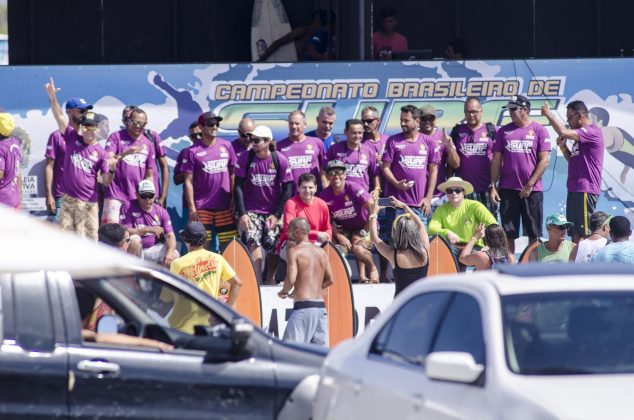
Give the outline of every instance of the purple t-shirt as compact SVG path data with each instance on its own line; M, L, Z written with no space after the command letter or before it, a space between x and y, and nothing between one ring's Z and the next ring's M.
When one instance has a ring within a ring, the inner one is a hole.
M50 134L46 147L45 158L54 160L53 167L52 193L54 198L57 198L61 197L63 190L63 177L64 173L63 171L66 146L62 133L58 130L57 130Z
M384 152L387 141L389 136L385 134L380 134L380 137L378 141L376 141L369 139L363 139L363 143L370 147L374 150L377 157L377 161L380 165L382 155Z
M246 151L250 150L250 147L245 146L242 142L240 138L235 138L231 143L232 146L237 159L239 160L240 156Z
M326 202L330 211L332 220L343 229L348 231L359 230L364 228L369 216L367 210L364 206L370 198L369 193L357 183L346 182L342 192L336 195L331 185L323 190L318 196Z
M412 142L408 141L401 132L389 138L382 158L383 164L387 163L397 181L403 180L414 181L414 185L407 190L403 191L397 189L390 183L386 181L384 196L388 197L392 195L409 206L420 207L423 200L426 194L428 171L428 165L432 163L438 164L439 157L434 151L435 149L434 142L429 136L419 133L418 138Z
M567 188L569 192L584 192L594 194L601 194L601 178L604 154L604 141L602 131L598 126L592 124L576 130L580 140L573 143L572 147L570 160L568 162L568 173Z
M439 129L436 127L433 132L429 136L434 142L434 153L438 156L439 160L438 165L436 187L441 183L445 182L447 178L447 168L448 152L446 147L443 143L444 134L443 130ZM438 197L445 194L436 188L434 191L434 197Z
M141 151L124 157L118 162L112 183L106 190L105 194L105 198L118 200L124 202L136 199L136 190L138 185L141 180L145 179L146 169L155 167L154 160L154 148L151 142L143 134L136 140L131 138L126 130L120 130L110 135L107 141L105 151L115 155L120 154L135 146L141 147ZM153 168L153 173L157 170Z
M173 229L171 221L167 210L154 203L149 212L144 211L139 205L137 200L133 200L123 204L120 210L120 224L129 228L140 228L154 226L161 226L164 230L164 234L172 233ZM153 234L147 234L142 237L142 245L143 249L149 248L157 243L157 237Z
M192 174L193 178L194 202L197 210L223 210L229 208L231 196L231 178L236 162L236 157L229 141L216 137L214 144L208 146L201 142L191 146L182 161L181 168L183 172Z
M103 174L108 173L109 169L106 152L100 144L96 143L88 145L84 142L83 138L72 126L68 125L63 137L66 143L66 151L64 163L64 184L63 191L66 195L85 202L98 202L98 182L97 175L99 171Z
M454 141L460 160L460 166L456 171L456 175L472 184L475 192L487 192L490 182L490 165L493 154L493 140L489 137L485 123L480 127L473 130L465 124L458 125Z
M551 143L549 133L541 124L532 121L525 127L519 127L513 123L509 123L498 130L493 148L494 152L502 152L502 164L499 188L503 189L522 190L535 170L538 160L538 153L551 151ZM541 178L533 186L533 191L544 191Z
M173 174L176 175L180 174L182 171L181 167L183 159L185 159L189 149L190 148L199 144L200 144L200 140L196 139L192 144L186 147L180 151L177 157L173 171ZM186 209L187 207L184 188L183 187L182 197L182 201L183 209Z
M327 160L340 160L346 165L346 181L357 183L368 192L370 187L370 179L374 177L377 173L377 161L374 149L362 143L357 150L348 149L346 140L341 142L331 145L327 152Z
M306 136L304 140L300 142L295 142L288 138L286 138L277 143L277 150L286 156L291 170L295 186L294 191L297 191L297 183L299 176L305 173L312 173L317 179L318 184L320 184L320 172L324 164L325 155L323 142L319 138Z
M21 157L21 143L16 137L10 137L0 141L0 171L4 172L4 176L0 181L0 203L16 208L20 205L18 184L19 168Z
M279 176L274 164L272 156L262 159L255 155L248 171L246 167L248 160L249 153L243 153L238 160L235 167L235 176L245 178L243 186L243 193L245 209L248 211L266 215L274 214L278 207L281 196L282 188L282 184L289 182L293 182L292 174L285 156L280 153L277 153L279 160Z
M159 134L154 131L150 131L155 138L157 147L156 149L154 140L150 137L146 136L152 146L151 150L152 154L150 165L152 170L153 178L154 185L157 192L157 196L160 196L161 190L159 180L159 169L156 162L158 159L166 156L166 149L161 143L161 139Z

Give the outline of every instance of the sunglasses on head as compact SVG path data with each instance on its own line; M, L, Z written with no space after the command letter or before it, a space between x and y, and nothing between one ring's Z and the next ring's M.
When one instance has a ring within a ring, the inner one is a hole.
M204 124L207 127L219 127L219 122L214 120L206 120Z
M345 170L341 169L332 169L334 170L330 170L327 172L329 176L342 176L345 174Z
M144 194L140 194L140 196L142 199L149 200L153 199L155 195L153 194L148 193Z
M202 137L202 133L190 133L189 136L192 139L201 139Z
M136 121L131 119L128 119L128 122L133 126L139 128L143 128L146 126L147 122L140 121Z
M369 124L367 125L371 124L377 120L378 119L364 119L361 121L365 124Z
M462 193L464 190L460 188L446 188L445 192L448 194L456 193L457 194Z

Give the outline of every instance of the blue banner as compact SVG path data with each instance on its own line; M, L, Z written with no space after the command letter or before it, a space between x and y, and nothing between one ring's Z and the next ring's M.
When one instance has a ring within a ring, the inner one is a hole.
M592 59L588 60L545 60L385 62L266 64L212 64L109 66L68 66L0 67L0 107L14 116L25 155L23 175L29 175L32 182L28 191L32 198L43 197L43 159L48 135L57 128L43 86L51 76L61 90L58 97L62 101L71 96L83 97L95 106L95 111L108 117L100 132L101 140L121 126L121 111L125 105L138 105L148 113L149 128L159 132L168 151L168 161L172 167L179 151L190 144L187 138L188 127L201 112L210 110L223 117L219 135L229 140L236 138L239 119L246 116L271 127L277 140L287 136L287 118L290 111L300 109L307 113L308 130L314 129L318 110L325 105L335 106L338 118L333 132L341 137L346 119L360 116L361 109L370 104L381 112L381 131L391 135L400 131L399 118L401 106L431 104L440 112L437 125L450 129L463 118L463 101L468 96L476 96L482 99L485 120L501 125L511 120L502 107L512 95L523 94L532 101L532 118L546 126L549 122L539 114L543 101L549 101L556 114L565 122L565 104L575 99L586 103L594 120L603 127L606 148L602 190L598 208L612 214L629 214L634 205L634 173L630 173L634 160L634 141L629 132L634 130L631 76L634 72L634 61L630 59ZM565 212L567 163L555 146L551 156L550 165L543 178L545 191L545 213ZM180 219L182 188L170 185L168 204L173 218Z

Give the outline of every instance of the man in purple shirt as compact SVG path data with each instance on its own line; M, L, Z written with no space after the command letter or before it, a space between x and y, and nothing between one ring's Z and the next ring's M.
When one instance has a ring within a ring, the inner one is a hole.
M329 160L326 170L330 185L319 194L320 198L326 202L330 211L333 234L333 238L338 246L345 251L344 255L352 251L357 262L360 283L379 283L379 273L373 261L369 236L370 222L369 215L374 204L374 200L363 186L356 182L347 182L347 165L339 160Z
M393 196L410 207L424 222L431 213L431 203L436 183L439 156L435 152L435 145L433 140L428 136L419 132L420 110L412 105L402 106L400 118L402 133L392 136L388 139L382 161L382 169L386 182L384 197ZM395 217L402 213L402 209L397 209L390 207L386 209L386 226L382 226L383 230L391 225Z
M589 117L587 107L581 100L568 103L566 116L570 129L566 128L563 124L554 117L547 103L543 105L541 111L558 135L557 143L568 164L566 219L575 224L569 232L572 237L573 242L578 243L581 239L590 235L589 220L591 214L595 211L601 190L603 158L604 154L604 140L601 128L594 124ZM567 141L571 141L571 148L568 147Z
M205 112L199 116L198 123L202 131L202 138L197 144L190 147L182 161L181 169L184 174L184 190L190 221L198 221L204 225L208 233L209 249L214 252L219 252L222 245L228 242L238 234L233 215L233 204L234 170L236 162L236 157L230 142L218 136L219 124L223 119L211 112Z
M247 245L255 263L256 273L261 274L263 269L263 250L269 253L273 253L281 231L280 221L286 201L292 196L293 179L286 157L276 152L272 132L268 126L258 126L247 134L252 144L252 149L240 156L236 165L234 194L236 211L238 216L238 227L244 243Z
M500 203L501 221L509 243L509 251L514 252L515 247L514 242L519 236L520 217L524 233L532 241L541 237L543 221L543 187L541 178L548 165L551 149L549 133L542 125L530 119L530 103L526 97L518 95L511 97L507 105L512 122L500 128L497 132L493 150L494 152L491 164L491 182L490 197L493 202Z
M362 109L361 115L361 119L363 123L364 132L363 137L363 143L373 148L377 156L377 163L381 166L381 158L384 151L387 140L389 136L380 133L379 129L381 121L377 108L371 106L367 106Z
M53 222L58 223L60 215L63 180L63 171L65 151L65 142L62 134L58 129L49 135L45 155L46 159L44 173L44 181L47 211L53 216ZM92 109L92 105L89 105L85 99L77 97L72 97L67 100L65 107L66 113L68 117L68 124L78 131L83 117L88 110Z
M63 112L57 100L56 94L58 90L52 79L44 86L51 104L51 110L66 143L66 150L64 164L64 178L60 224L63 229L75 231L82 236L97 240L99 223L98 216L98 174L100 173L104 186L108 186L111 182L115 171L116 159L110 158L102 147L98 144L96 133L98 126L95 114L91 112L87 112L81 122L79 132L65 122Z
M166 154L166 149L161 143L162 140L157 132L146 128L142 132L152 145L152 150L153 156L151 163L153 181L156 189L159 193L157 197L156 201L160 206L165 207L168 192L169 180L169 169ZM127 128L130 122L130 117L133 110L140 107L133 105L128 105L123 110L122 115L123 129ZM160 183L159 180L159 168L160 170Z
M255 126L253 121L251 118L245 117L239 122L238 129L238 133L239 137L233 140L231 144L234 150L237 159L239 159L242 153L251 149L251 143L249 138L248 133L254 130Z
M121 210L120 223L129 230L130 240L128 251L144 259L169 267L172 261L180 255L176 251L176 241L171 221L167 210L155 203L155 186L152 180L141 180L138 185L136 193L136 199L123 204Z
M446 181L449 171L453 172L460 164L460 159L453 143L443 127L442 131L435 124L437 112L434 106L427 104L420 107L421 117L419 131L428 136L434 141L435 148L435 152L439 157L436 185L432 202L432 212L438 207L448 201L447 200L446 194L438 189L438 185Z
M147 124L147 115L140 107L133 107L127 120L127 127L110 135L107 141L105 149L109 156L115 158L117 162L115 175L112 184L106 189L104 203L102 211L102 223L118 223L122 205L127 202L136 199L136 189L139 182L144 179L153 179L154 144L145 136L144 129Z
M329 148L327 152L328 161L335 160L342 161L346 166L346 177L348 182L357 182L366 192L370 191L370 186L373 185L372 195L374 199L378 198L380 191L377 161L375 150L366 144L362 143L363 129L363 124L361 120L355 119L350 119L346 121L346 126L344 133L346 136L346 141L336 143Z
M277 143L277 148L288 160L292 173L295 186L293 194L297 192L297 183L300 175L304 173L311 173L318 179L322 178L322 182L326 179L321 176L321 169L324 165L325 155L323 141L314 137L310 137L304 134L306 123L305 115L302 111L297 110L290 112L288 121L289 125L289 136Z
M21 174L19 169L21 158L21 142L15 137L11 137L11 134L15 128L14 120L10 114L6 113L0 113L0 203L4 204L17 209L20 208L21 200Z
M455 174L473 186L474 192L465 196L465 198L479 201L486 206L497 220L499 206L491 201L489 194L491 160L493 156L493 145L497 129L491 122L483 123L481 101L476 97L469 97L465 102L464 107L465 123L456 125L452 130L451 135L460 159L458 168L455 169Z

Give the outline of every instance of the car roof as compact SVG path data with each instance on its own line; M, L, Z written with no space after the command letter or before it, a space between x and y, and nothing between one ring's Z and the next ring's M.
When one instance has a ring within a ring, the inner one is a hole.
M81 237L74 233L65 231L53 224L2 205L0 205L0 273L37 271L42 270L63 270L71 272L88 271L96 273L102 270L108 270L112 275L112 270L121 269L122 273L131 267L150 267L150 265L116 249Z
M417 283L414 287L424 289L432 288L437 290L443 286L462 289L469 288L492 288L500 295L509 295L529 293L544 293L566 291L599 291L634 290L634 265L611 263L607 264L573 263L546 264L540 263L527 263L522 264L503 266L494 270L486 270L427 279ZM414 293L422 293L421 289Z

